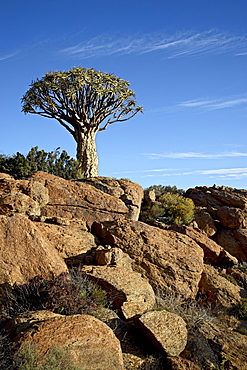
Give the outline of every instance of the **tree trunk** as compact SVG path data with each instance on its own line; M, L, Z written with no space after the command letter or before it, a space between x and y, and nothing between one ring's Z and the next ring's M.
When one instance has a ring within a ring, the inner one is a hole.
M96 149L95 137L97 132L91 130L84 133L81 132L76 135L77 147L77 159L79 162L79 173L81 178L98 177L98 157Z

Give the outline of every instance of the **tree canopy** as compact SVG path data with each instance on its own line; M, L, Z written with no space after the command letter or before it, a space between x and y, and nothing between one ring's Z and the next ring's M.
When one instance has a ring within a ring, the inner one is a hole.
M77 179L77 170L78 164L76 160L70 157L64 149L61 153L59 148L58 148L51 152L46 152L43 150L39 150L37 146L32 148L26 156L18 152L12 156L0 155L0 172L8 173L8 174L13 176L16 179L21 179L29 177L33 173L37 171L42 171L47 172L54 175L62 177L66 179Z
M31 83L30 88L22 98L22 111L25 113L33 113L38 114L44 117L56 119L74 138L77 144L77 158L82 169L82 176L86 177L97 176L98 166L95 142L95 136L97 132L104 130L111 124L117 122L126 121L142 111L142 107L138 106L135 100L135 94L129 87L129 82L112 74L100 72L93 69L87 69L80 67L75 67L68 71L61 71L47 72L44 77Z

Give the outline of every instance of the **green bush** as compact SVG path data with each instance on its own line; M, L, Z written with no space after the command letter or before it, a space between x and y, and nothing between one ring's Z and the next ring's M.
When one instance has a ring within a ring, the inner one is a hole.
M234 310L236 314L239 318L243 320L247 320L247 300L246 298L242 298L241 300L235 308Z
M182 195L184 194L184 190L182 189L178 189L175 185L173 186L168 186L170 185L165 186L161 185L153 185L144 190L147 191L154 190L155 192L156 197L158 198L163 194L168 192L174 194Z
M48 284L47 291L47 301L46 306L54 312L67 315L80 314L86 314L97 315L97 311L98 311L107 305L107 293L99 286L91 281L84 275L79 272L70 274L68 273L63 273Z
M0 314L2 318L10 318L31 311L46 309L50 310L56 313L67 315L78 314L90 314L99 317L103 308L110 305L107 298L107 293L98 285L89 280L88 276L78 271L74 272L73 270L69 273L62 273L51 281L47 281L41 278L37 277L29 281L29 283L12 288L7 285L2 292L9 298L1 305Z
M70 157L66 151L59 152L60 147L51 152L46 152L43 150L38 150L38 146L32 148L26 156L18 152L12 156L0 155L0 172L6 173L13 176L16 179L22 179L28 177L37 171L42 171L47 172L54 175L62 177L66 179L75 179L79 177L78 166L78 161Z
M144 222L149 222L156 219L167 224L189 224L193 221L194 217L194 204L192 200L184 197L175 193L171 193L167 192L159 196L157 202L153 202L142 210L140 216L140 220Z
M17 361L18 370L81 370L82 368L74 362L72 355L71 355L69 347L65 347L63 348L55 346L50 349L45 358L40 356L37 349L35 345L26 344L21 348L17 354Z

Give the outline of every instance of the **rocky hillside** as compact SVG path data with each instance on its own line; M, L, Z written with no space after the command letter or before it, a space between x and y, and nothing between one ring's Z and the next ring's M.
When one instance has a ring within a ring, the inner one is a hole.
M158 222L151 225L138 221L144 191L140 185L127 181L101 177L93 179L70 181L39 171L27 180L14 180L10 175L0 174L0 273L1 327L0 367L4 369L17 369L21 356L27 347L34 345L41 362L46 360L52 347L65 348L78 369L96 370L151 369L185 370L216 369L247 369L247 234L245 226L247 215L247 191L227 188L203 187L188 190L186 196L192 199L197 207L195 221L192 226L174 225L167 227Z

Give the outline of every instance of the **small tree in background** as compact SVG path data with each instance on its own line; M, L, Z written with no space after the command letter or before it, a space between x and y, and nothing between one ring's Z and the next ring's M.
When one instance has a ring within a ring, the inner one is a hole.
M129 87L129 82L117 77L113 74L104 73L93 69L88 69L76 67L66 72L52 72L46 73L44 77L31 83L31 87L22 98L22 111L25 113L34 113L46 117L56 119L73 137L77 144L77 158L79 165L81 176L85 178L98 176L98 159L96 148L95 139L97 132L104 130L111 124L115 122L125 121L135 116L138 112L143 111L141 107L136 104L134 92Z
M144 190L147 191L154 190L155 192L156 197L159 198L163 193L167 193L168 192L174 194L182 195L184 194L184 190L183 189L179 189L174 185L175 186L166 185L168 186L158 185L153 185Z
M140 216L140 220L144 222L150 223L154 220L158 220L168 225L173 224L189 224L193 221L194 217L194 204L192 200L187 198L179 194L184 194L184 190L179 189L175 186L171 186L154 185L145 190L145 192L149 192L151 190L155 191L156 199L155 201L148 201L142 205Z
M32 148L26 156L18 152L12 156L0 155L0 172L7 173L11 175L16 179L20 179L29 177L33 173L37 171L42 171L47 172L54 175L62 177L66 179L73 179L77 178L78 166L78 162L74 159L70 157L66 151L59 152L60 147L51 152L46 152L43 150L38 150L38 146Z

